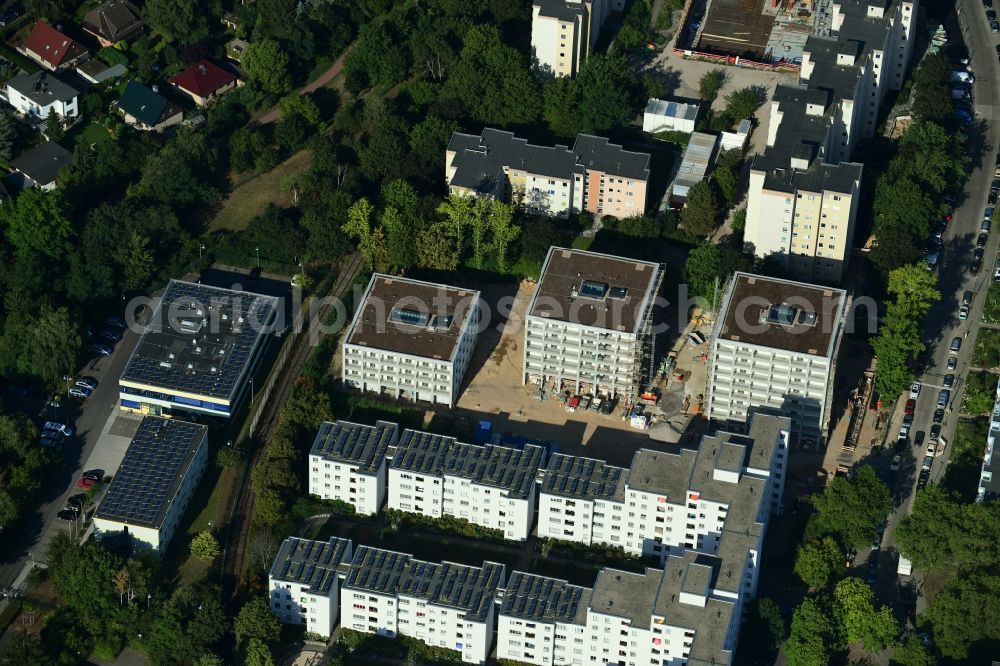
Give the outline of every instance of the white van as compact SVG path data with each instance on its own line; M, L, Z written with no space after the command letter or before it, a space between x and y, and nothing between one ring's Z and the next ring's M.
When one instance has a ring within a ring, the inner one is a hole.
M969 72L963 71L955 70L951 72L950 81L954 83L974 83L975 79L974 75Z

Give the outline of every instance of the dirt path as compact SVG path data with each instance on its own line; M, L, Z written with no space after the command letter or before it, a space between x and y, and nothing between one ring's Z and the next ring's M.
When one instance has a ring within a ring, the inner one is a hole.
M325 86L337 76L341 72L345 58L351 49L348 47L332 65L315 79L303 87L298 91L299 95L306 95L312 93ZM250 120L249 126L260 126L272 123L279 119L280 115L280 111L277 104L261 116Z

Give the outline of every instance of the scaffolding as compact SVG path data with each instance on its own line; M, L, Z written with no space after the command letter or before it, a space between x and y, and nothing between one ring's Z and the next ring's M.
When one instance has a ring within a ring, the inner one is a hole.
M633 361L629 376L628 395L636 396L655 378L656 362L656 334L654 330L654 306L661 289L667 266L661 262L657 267L652 294L643 311L634 351Z

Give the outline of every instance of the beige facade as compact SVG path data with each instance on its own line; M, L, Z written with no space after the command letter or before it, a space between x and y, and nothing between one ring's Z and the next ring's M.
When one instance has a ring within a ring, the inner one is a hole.
M535 0L532 9L532 66L538 75L544 78L550 78L576 75L596 43L603 23L607 14L607 3L603 0Z

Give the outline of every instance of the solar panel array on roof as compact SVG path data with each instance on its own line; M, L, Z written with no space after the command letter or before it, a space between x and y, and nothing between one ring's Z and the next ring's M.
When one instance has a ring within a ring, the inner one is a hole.
M371 475L376 473L384 458L389 447L395 444L398 424L379 420L375 426L357 424L344 421L322 423L312 446L311 454L321 456L327 460L356 464L358 472Z
M328 594L337 576L337 567L346 559L350 558L352 551L352 544L350 540L333 537L328 542L289 537L282 543L269 575L274 579L289 582L293 582L309 586L309 592L316 594Z
M174 499L181 481L188 470L198 447L203 446L207 427L182 421L147 416L141 423L126 452L120 467L98 509L95 517L128 524L156 528L160 527L170 502Z
M565 623L576 622L582 623L582 615L592 590L570 584L566 581L515 571L510 575L499 614L534 621L559 622Z
M411 555L359 545L344 584L345 587L360 589L375 593L390 594L395 594L407 563L411 559Z
M269 332L277 312L278 299L253 293L229 290L176 280L171 280L154 315L151 326L142 336L122 375L123 380L165 389L224 399L232 398L262 339Z
M550 460L543 477L541 492L566 497L590 499L613 499L619 489L624 487L623 478L626 472L623 468L607 465L601 460L558 454L554 454Z

